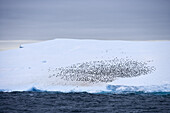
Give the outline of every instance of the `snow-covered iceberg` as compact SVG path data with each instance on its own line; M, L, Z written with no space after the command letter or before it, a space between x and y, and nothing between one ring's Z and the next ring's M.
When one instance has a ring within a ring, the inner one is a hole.
M53 91L68 92L72 91L76 92L80 92L84 91L89 92L112 92L114 93L142 91L145 92L170 92L170 50L170 41L117 41L95 40L86 40L64 39L56 39L54 40L46 41L38 43L21 45L20 48L14 50L0 51L0 91L30 91L30 89L35 89L39 91Z

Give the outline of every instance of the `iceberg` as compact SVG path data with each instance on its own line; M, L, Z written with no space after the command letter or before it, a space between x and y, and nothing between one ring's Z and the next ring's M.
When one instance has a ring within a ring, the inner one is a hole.
M37 43L29 44L23 44L17 49L2 51L0 53L0 91L47 91L72 92L90 92L88 93L107 92L117 93L126 92L136 92L140 91L147 92L170 92L170 68L170 41L139 41L97 40L89 40L67 39L57 39Z

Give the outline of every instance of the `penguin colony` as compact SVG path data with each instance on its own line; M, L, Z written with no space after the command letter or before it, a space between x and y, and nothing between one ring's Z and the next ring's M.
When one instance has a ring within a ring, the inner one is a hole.
M114 58L116 59L109 60L91 61L90 62L78 63L70 66L57 68L54 70L52 71L56 73L54 73L48 77L59 77L64 80L71 81L80 81L93 83L104 82L111 82L115 80L116 78L121 77L123 78L128 77L134 77L151 73L156 70L154 66L147 66L149 65L145 62L140 62L129 59L122 59Z

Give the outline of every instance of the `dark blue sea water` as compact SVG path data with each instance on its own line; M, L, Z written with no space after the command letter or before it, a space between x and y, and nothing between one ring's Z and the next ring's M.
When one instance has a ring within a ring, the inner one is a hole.
M101 94L79 93L70 93L48 92L32 92L34 91L28 92L29 91L25 92L0 92L0 112L3 113L51 113L74 112L99 113L97 112L109 113L113 112L114 113L144 113L142 112L150 113L154 112L153 113L157 112L162 113L166 113L170 112L170 94L150 94L141 93L117 94L111 94L107 93L105 94Z

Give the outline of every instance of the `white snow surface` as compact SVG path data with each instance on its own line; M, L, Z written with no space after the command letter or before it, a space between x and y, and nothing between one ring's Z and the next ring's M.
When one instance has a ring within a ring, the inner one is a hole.
M170 92L170 41L123 41L89 40L65 39L57 39L53 40L37 43L27 44L22 45L23 48L13 49L15 50L0 51L0 89L3 91L26 91L35 86L37 89L49 91L57 91L68 92L73 91L78 92L85 91L89 92L114 91L126 91L129 89L126 87L135 87L137 91L163 91ZM53 69L55 68L69 66L73 64L91 61L102 60L109 60L117 57L119 59L131 59L145 62L150 61L149 65L153 66L157 69L150 74L129 78L118 78L110 83L97 83L93 84L81 82L69 81L65 81L54 77L49 79L49 74L48 69ZM120 86L113 90L107 88L108 85L115 86Z

